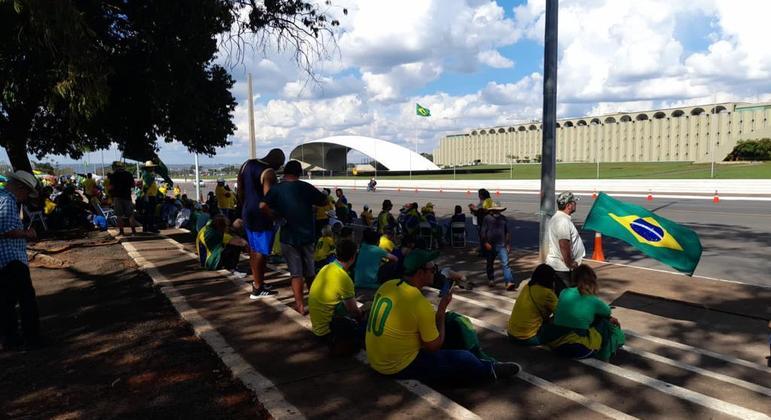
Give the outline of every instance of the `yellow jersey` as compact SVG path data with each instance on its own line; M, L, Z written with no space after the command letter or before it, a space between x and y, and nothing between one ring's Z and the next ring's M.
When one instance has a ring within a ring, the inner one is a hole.
M540 286L532 286L526 285L521 291L515 303L511 313L507 328L509 335L522 340L527 340L537 335L538 331L543 324L544 318L547 318L555 311L558 301L556 294L550 289Z
M317 262L322 261L326 259L335 252L335 246L334 239L331 237L321 236L317 242L314 255L314 260Z
M395 249L395 245L393 241L390 240L387 235L382 235L380 238L378 246L383 249L390 253Z
M436 326L436 315L432 306L419 289L402 280L391 280L386 282L377 290L369 316L366 335L366 352L370 366L378 372L389 375L398 373L408 366L417 356L423 343L433 341L439 337L439 332Z
M335 314L336 308L340 303L355 296L355 291L353 282L349 275L338 261L336 261L327 265L320 270L311 284L308 300L309 312L313 333L318 336L323 336L330 333L330 323Z
M482 203L482 209L488 209L492 208L494 204L492 199L490 198L486 198Z
M333 200L329 197L328 196L328 201L326 205L322 206L316 206L316 220L324 220L329 218L328 214L327 213L332 210L334 210Z

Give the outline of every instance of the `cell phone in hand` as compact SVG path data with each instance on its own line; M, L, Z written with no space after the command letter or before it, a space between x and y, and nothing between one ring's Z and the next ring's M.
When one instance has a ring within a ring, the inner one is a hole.
M442 297L446 296L449 292L455 285L455 281L453 280L446 279L443 284L441 290L440 288L439 296Z

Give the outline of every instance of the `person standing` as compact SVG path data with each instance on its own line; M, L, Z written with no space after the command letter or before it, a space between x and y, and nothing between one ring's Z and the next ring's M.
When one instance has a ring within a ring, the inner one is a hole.
M152 160L149 160L144 163L142 174L143 187L142 192L144 214L143 215L143 232L150 232L157 233L160 231L156 228L155 221L155 217L156 207L158 203L157 198L159 191L154 172L156 165Z
M299 179L302 174L302 168L299 161L291 160L284 166L284 176L281 183L277 184L270 189L265 198L266 212L274 218L282 217L285 222L282 226L280 235L281 253L287 263L291 278L291 284L295 299L295 309L301 314L305 315L305 308L303 298L303 289L304 281L309 289L315 275L314 254L315 237L314 226L314 206L324 205L328 197L312 185Z
M343 192L342 188L337 188L335 192L337 199L335 203L336 217L342 222L346 224L350 222L349 212L348 201Z
M579 266L585 256L585 248L578 232L572 221L572 214L576 211L577 199L571 192L562 192L557 198L558 211L553 215L548 224L548 236L549 250L545 262L554 269L559 280L554 287L557 296L564 288L574 286L571 277L571 271Z
M90 201L92 197L96 196L96 181L93 177L92 173L86 173L86 177L83 181L82 185L84 194L86 197L87 201Z
M508 219L501 213L507 209L499 205L495 205L488 209L488 213L484 218L481 225L480 236L485 253L486 261L486 270L489 286L494 286L494 264L496 257L500 260L504 278L504 286L507 291L511 291L516 290L517 286L514 282L513 274L509 266L509 254L511 250L511 239L508 227Z
M247 160L240 168L237 181L238 189L238 201L242 207L241 217L244 222L244 229L249 247L250 263L253 279L252 292L249 299L256 299L278 294L263 283L266 269L266 258L270 255L274 236L273 223L269 216L264 213L266 206L265 197L277 180L275 171L283 165L285 158L284 152L277 148L271 150L264 158Z
M385 199L382 204L382 209L378 216L377 223L377 230L381 235L385 233L386 229L393 229L396 225L396 221L393 216L390 212L393 207L391 200Z
M117 223L119 230L119 235L125 235L124 231L125 221L128 219L132 234L136 234L133 202L131 198L132 187L134 186L134 179L131 173L125 170L123 166L118 164L113 164L113 174L108 175L110 192L112 199L112 205L117 219Z
M31 279L26 251L26 242L37 240L36 232L33 228L24 229L19 213L20 204L38 198L37 179L30 173L19 169L11 175L4 189L0 189L0 336L3 348L10 348L22 345L35 345L39 343L39 315L35 292ZM22 337L18 336L18 319L16 311L17 302L20 308Z

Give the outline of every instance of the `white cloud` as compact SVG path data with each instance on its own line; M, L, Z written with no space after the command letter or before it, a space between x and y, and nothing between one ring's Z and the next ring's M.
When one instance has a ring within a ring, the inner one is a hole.
M511 60L503 56L496 50L486 50L488 51L483 51L478 54L477 57L480 63L487 65L494 68L510 68L514 66L514 62Z

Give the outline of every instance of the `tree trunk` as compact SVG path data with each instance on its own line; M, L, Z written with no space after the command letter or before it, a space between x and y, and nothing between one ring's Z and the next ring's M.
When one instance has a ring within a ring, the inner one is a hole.
M24 170L32 173L32 168L27 153L27 144L26 140L11 139L5 142L6 146L5 148L9 158L12 167L14 171L19 170Z

